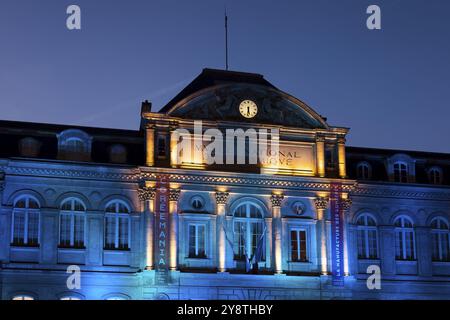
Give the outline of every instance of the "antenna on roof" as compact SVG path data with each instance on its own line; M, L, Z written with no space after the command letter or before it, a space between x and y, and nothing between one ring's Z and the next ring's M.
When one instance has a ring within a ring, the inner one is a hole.
M228 19L227 15L226 6L225 7L225 52L226 50L225 55L226 60L225 62L227 72L228 70Z

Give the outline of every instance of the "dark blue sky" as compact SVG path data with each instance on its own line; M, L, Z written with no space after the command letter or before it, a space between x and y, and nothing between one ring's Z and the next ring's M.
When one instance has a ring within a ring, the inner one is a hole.
M205 67L224 68L224 45L223 14L225 2L229 11L230 69L261 73L276 86L304 101L328 119L330 124L351 127L348 145L450 152L450 103L450 1L446 0L277 0L231 0L227 1L201 0L181 1L155 0L0 0L0 119L138 129L140 102L148 97L158 110ZM382 8L382 31L369 31L366 27L366 7L375 3ZM66 30L66 7L76 3L82 8L82 31Z

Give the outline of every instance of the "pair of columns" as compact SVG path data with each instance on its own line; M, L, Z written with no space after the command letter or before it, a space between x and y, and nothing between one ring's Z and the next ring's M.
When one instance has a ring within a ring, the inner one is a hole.
M317 172L317 176L322 177L326 177L326 168L325 145L325 137L322 135L318 135L316 138L316 156ZM344 137L338 137L337 140L338 165L338 172L340 178L346 178L346 164L345 143L346 141Z
M155 250L154 246L155 238L154 230L159 228L155 228L155 211L158 210L155 206L156 188L147 187L139 188L139 199L144 202L145 222L145 233L146 253L145 270L151 270L155 268L154 254ZM169 248L169 266L170 270L176 270L178 263L177 258L178 236L178 202L180 194L180 189L169 189Z

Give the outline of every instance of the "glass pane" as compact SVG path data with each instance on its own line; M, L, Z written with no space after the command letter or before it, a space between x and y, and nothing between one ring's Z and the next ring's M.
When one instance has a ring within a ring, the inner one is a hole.
M196 255L196 247L195 242L196 244L195 232L196 234L196 229L195 225L189 225L189 257L195 257Z
M60 218L60 245L65 246L70 246L70 234L71 222L71 218L69 214L62 214Z
M19 245L24 244L24 232L25 214L24 212L16 211L14 213L14 226L13 243Z
M128 249L129 247L129 242L128 244L129 239L128 234L129 236L129 221L128 217L119 217L119 249Z
M110 249L116 248L115 247L115 217L107 216L105 219L105 248Z
M39 213L37 212L29 212L28 215L28 244L31 245L37 245L38 243L39 220Z
M79 214L78 214L74 216L74 246L80 248L84 247L84 216Z
M298 252L299 248L298 243L297 232L296 230L292 230L291 233L291 257L292 261L299 261L299 257Z
M376 230L368 230L368 234L369 252L369 258L372 259L376 259L377 257L377 234Z

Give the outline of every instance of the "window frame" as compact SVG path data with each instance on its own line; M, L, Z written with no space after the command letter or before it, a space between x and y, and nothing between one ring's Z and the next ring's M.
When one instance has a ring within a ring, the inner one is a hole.
M310 257L309 232L308 228L299 226L294 226L289 228L289 256L290 262L299 263L306 263L310 262ZM305 234L305 260L300 260L301 254L301 243L300 232L304 232ZM298 259L294 260L292 255L293 251L292 242L293 241L292 236L292 232L296 232L297 250L297 255Z
M368 213L361 213L356 220L356 227L357 235L356 233L357 243L357 248L358 260L375 260L379 259L379 242L378 223L376 218L372 215ZM371 231L375 231L375 242L376 244L375 257L370 255L370 239L369 232ZM362 232L364 236L364 245L363 249L365 249L364 256L359 255L360 250L359 243L359 232ZM369 225L368 220L369 218L373 220L375 224L374 226ZM363 218L364 224L357 223Z
M234 255L233 260L238 261L245 260L245 255L247 255L247 258L252 258L255 252L253 252L252 237L257 234L253 232L256 229L252 226L259 224L261 227L261 232L262 232L260 236L264 235L262 251L262 257L260 261L261 262L266 260L266 237L264 234L266 227L265 229L264 211L260 206L253 202L249 201L246 201L241 203L234 209L233 214L232 227L233 225L233 251ZM245 225L244 246L244 255L239 255L241 245L238 243L238 252L234 252L236 248L235 249L236 235L236 223L242 223ZM243 206L245 206L245 217L236 217L237 210ZM254 206L260 214L260 218L251 217L251 206Z
M106 204L105 208L104 225L104 250L125 251L131 251L131 209L129 205L125 201L119 200L112 200ZM120 248L120 218L126 218L128 226L127 229L128 236L126 248ZM114 219L114 247L109 247L107 241L107 222L108 218ZM113 204L115 204L115 212L107 212L108 207ZM128 212L119 212L119 206L120 204L124 206Z
M408 217L403 215L398 217L394 220L395 232L395 241L396 261L417 261L416 244L416 239L414 226L414 222ZM412 258L408 258L407 255L406 243L407 237L406 238L407 233L412 233ZM402 250L400 259L397 253L397 248ZM411 227L405 227L405 221L408 221L411 225ZM400 226L395 225L400 219ZM401 239L402 243L398 243L398 241ZM397 237L400 233L401 237Z
M409 166L407 162L403 161L395 161L393 164L393 174L394 182L401 183L408 183L409 179L408 177L409 175ZM396 173L396 172L398 172L398 178ZM404 172L404 177L403 175Z
M76 197L65 198L61 203L60 207L59 222L59 237L58 246L59 248L76 249L86 249L86 212L87 208L83 201ZM82 246L75 246L75 217L80 217L80 215L83 219L83 242ZM62 232L62 216L69 216L70 218L69 243L69 245L62 244L61 232ZM75 211L75 204L76 202L80 203L84 210L82 211ZM68 202L71 202L71 210L62 210L63 206Z
M362 161L358 163L356 169L356 175L357 179L362 180L370 180L372 175L372 169L370 164L366 161ZM363 169L361 168L366 168L367 174L367 176L364 176L364 170L361 171L362 175L360 177L360 169Z
M207 225L206 223L196 222L189 222L188 225L188 251L187 251L189 260L190 259L206 259L208 258L207 253ZM199 243L199 239L198 237L200 228L203 228L203 255L198 254L200 250ZM195 237L194 235L195 242L194 246L195 254L191 256L191 242L190 244L191 238L191 227L194 227L195 231Z
M41 226L40 225L40 211L41 205L39 201L34 196L28 195L24 195L17 197L14 201L12 213L11 232L11 237L10 242L11 246L20 247L39 247L40 245ZM29 231L30 213L34 213L37 214L37 235L36 244L29 244ZM21 243L15 241L15 233L16 215L19 213L23 213L24 217L23 228L23 238ZM25 200L25 208L20 208L16 207L17 203L22 200ZM30 200L32 200L37 204L37 208L30 208Z
M430 223L431 232L432 238L432 258L433 262L450 262L450 233L449 224L447 220L442 217L434 217ZM445 239L444 234L447 238L447 259L443 259L443 251L442 246ZM436 235L438 243L438 252L439 258L437 259L435 258L434 253L435 244L433 235ZM441 223L444 223L446 226L446 228L440 228ZM433 228L433 223L437 221L437 228Z
M428 171L428 175L429 183L435 185L441 185L443 180L443 172L441 168L436 166L432 166ZM436 172L438 175L438 179L436 179Z

